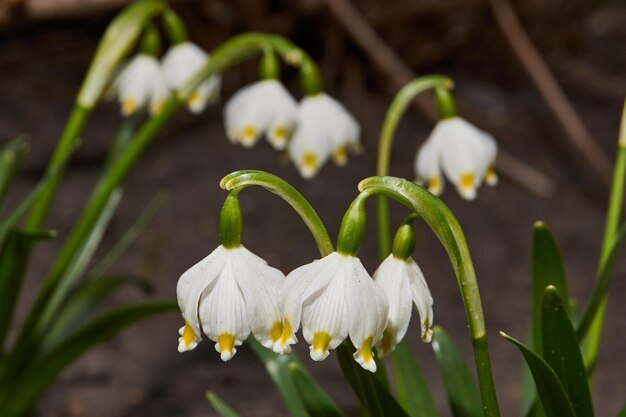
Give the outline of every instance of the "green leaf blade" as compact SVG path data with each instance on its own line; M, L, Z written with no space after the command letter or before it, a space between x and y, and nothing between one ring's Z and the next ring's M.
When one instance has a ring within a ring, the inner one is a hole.
M240 417L240 415L225 402L216 394L212 392L207 392L206 397L216 412L222 417Z
M451 409L455 417L483 417L483 411L480 393L475 378L458 348L453 340L445 330L438 326L433 329L433 339L432 343L436 358L445 387Z
M530 369L545 413L547 417L576 417L571 404L563 387L553 369L537 354L531 350L525 345L516 339L500 331L501 336L518 347Z
M565 309L565 304L556 288L552 286L548 286L545 291L542 306L542 342L544 349L543 356L548 365L552 368L559 379L570 401L575 414L579 417L593 417L593 408L583 360L575 331Z
M438 417L436 405L423 373L418 363L412 353L409 344L405 340L398 344L391 357L396 384L398 401L400 404L411 417Z
M315 382L310 374L306 370L302 364L295 362L291 362L288 366L290 376L301 400L308 413L312 416L337 417L345 417L345 415L339 408L329 395Z

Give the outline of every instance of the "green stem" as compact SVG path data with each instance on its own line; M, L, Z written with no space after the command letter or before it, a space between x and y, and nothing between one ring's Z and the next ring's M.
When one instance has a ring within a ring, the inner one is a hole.
M220 187L229 191L237 189L242 189L251 186L260 186L277 195L289 204L298 214L306 224L314 238L321 256L323 257L328 255L334 251L334 247L329 235L322 221L316 212L307 200L294 188L289 184L277 176L262 171L254 170L243 170L234 172L224 177L220 183Z
M432 75L417 78L402 88L396 95L387 112L381 132L379 142L377 169L376 173L379 177L389 175L389 171L391 152L395 132L400 121L407 108L417 95L432 88L440 88L451 89L454 83L449 78L438 75ZM381 260L386 258L389 254L391 250L391 236L390 231L388 202L386 196L380 195L377 202L377 213L379 252L379 256Z
M62 178L69 160L69 156L77 146L78 137L83 129L92 110L76 104L73 109L55 149L46 169L46 175L54 173L54 177L50 180L33 205L26 223L27 230L37 230L41 228L51 205L52 200Z
M600 277L609 257L617 235L623 205L626 174L626 102L622 114L615 164L612 183L605 224L604 233L598 268L598 277ZM601 340L604 317L606 308L607 294L604 294L603 298L599 305L587 337L588 342L585 351L585 363L586 367L589 371L590 379L596 364Z
M451 211L436 197L424 189L407 180L391 177L372 177L362 181L359 185L359 191L368 195L379 194L394 199L418 214L430 227L442 243L448 254L456 275L464 306L468 323L474 354L485 417L499 417L499 411L488 350L487 337L479 291L474 268L467 244L461 227Z

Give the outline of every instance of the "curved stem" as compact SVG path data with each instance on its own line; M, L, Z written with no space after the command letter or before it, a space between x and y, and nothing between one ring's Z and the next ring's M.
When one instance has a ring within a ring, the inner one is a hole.
M415 98L419 94L430 89L437 88L452 89L453 85L452 80L444 76L438 75L431 75L417 78L402 88L396 95L387 112L381 132L379 140L379 144L377 168L376 174L379 176L385 176L389 174L389 170L391 150L396 129L401 118L410 104ZM381 260L387 257L391 250L391 240L388 209L388 202L386 196L378 196L377 209L378 235L379 245L379 256Z
M609 200L605 224L604 233L598 269L598 281L601 282L602 271L606 268L607 262L616 239L621 215L624 196L626 176L626 101L622 113L622 115L617 150ZM586 368L589 369L590 381L597 360L603 327L603 322L606 308L607 294L604 294L598 307L587 335L588 343L585 349L584 355Z
M460 225L449 209L436 197L424 189L409 181L393 177L372 177L364 180L359 184L359 189L362 193L383 195L396 200L421 216L437 236L446 250L453 265L462 297L471 336L485 416L492 417L499 417L499 411L488 350L487 337L479 291L472 261L466 241Z
M244 170L234 172L224 177L220 183L220 187L226 190L230 191L234 189L252 186L260 186L277 195L285 201L298 213L309 229L315 240L318 248L322 257L326 256L334 251L334 247L331 239L322 221L316 212L307 200L294 188L289 184L277 176L262 171L254 170Z

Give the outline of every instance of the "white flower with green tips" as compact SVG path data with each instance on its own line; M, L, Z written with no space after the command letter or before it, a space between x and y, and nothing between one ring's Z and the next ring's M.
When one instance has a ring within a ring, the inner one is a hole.
M330 349L334 349L349 336L356 349L354 359L365 369L375 373L376 367L371 347L381 339L385 325L389 306L384 292L372 279L363 266L358 258L334 252L328 256L296 269L287 276L281 292L283 304L283 334L274 344L274 351L280 353L289 351L290 345L298 342L295 333L302 325L303 336L310 345L310 355L313 360L320 361L328 357Z
M162 68L168 83L170 89L175 91L186 84L209 61L210 57L207 53L192 42L186 41L171 47L164 56L162 62ZM205 108L207 104L216 101L219 97L219 93L221 82L221 76L218 74L211 76L198 85L188 96L184 98L190 111L197 114L202 112Z
M297 106L296 102L280 81L273 79L265 79L246 86L239 90L228 102L224 111L224 118L227 136L234 143L239 143L246 147L252 147L264 135L273 147L279 151L285 148L296 124Z
M383 289L389 300L389 309L386 327L382 338L377 345L377 352L382 356L390 354L405 335L410 321L413 304L419 313L421 332L421 338L426 342L430 342L432 338L433 310L433 300L423 274L416 262L410 257L402 259L390 254L381 264L373 276L376 283Z
M151 115L157 115L162 109L169 97L169 93L166 80L157 59L151 55L140 53L130 60L122 69L112 84L112 93L116 95L121 106L121 112L124 116L128 116L143 108L147 108Z
M201 340L201 332L204 332L209 339L216 343L215 348L223 361L228 361L235 355L236 349L251 333L263 346L271 348L281 335L282 331L279 295L284 276L280 271L267 265L265 261L251 252L241 245L235 248L226 248L220 244L212 253L185 272L180 278L177 285L177 298L185 323L180 332L178 350L182 352L193 349Z
M468 200L473 200L476 196L477 190L484 180L489 185L494 185L498 182L494 167L497 151L497 146L493 136L475 127L460 117L454 117L440 120L435 128L417 154L415 165L418 180L428 186L429 190L435 194L441 193L443 186L442 171L447 179L454 185L461 196Z
M289 148L290 157L304 178L313 178L331 156L337 165L344 166L347 162L349 149L358 146L360 134L360 127L352 115L341 104L325 93L320 93L313 96L306 97L301 101L298 109L297 126Z

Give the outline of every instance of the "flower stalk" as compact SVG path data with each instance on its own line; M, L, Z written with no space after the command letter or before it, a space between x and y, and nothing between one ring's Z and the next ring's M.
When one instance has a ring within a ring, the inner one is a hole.
M420 94L430 89L435 89L438 95L443 95L442 91L452 90L453 86L452 80L444 76L438 75L430 75L417 78L402 88L397 94L387 112L385 118L380 135L379 142L377 168L376 175L383 176L389 175L389 167L394 136L398 125L401 118L412 101ZM379 256L381 260L386 258L389 254L391 250L391 240L389 220L389 211L387 197L380 195L377 202L377 216L379 251ZM439 99L437 103L445 101Z

